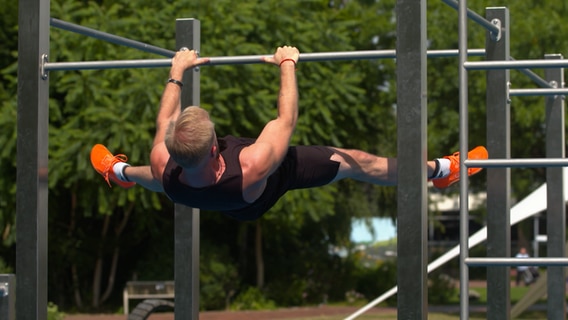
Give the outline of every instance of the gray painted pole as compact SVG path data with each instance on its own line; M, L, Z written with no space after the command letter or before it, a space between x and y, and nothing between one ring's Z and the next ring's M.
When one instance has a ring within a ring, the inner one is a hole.
M467 17L478 24L483 27L488 31L494 34L500 34L500 31L498 27L494 25L489 21L477 13L470 9L466 9ZM444 3L457 10L459 10L459 2L454 0L442 0Z
M427 290L427 214L426 169L427 141L426 118L427 112L426 83L426 0L398 0L396 9L397 19L397 136L398 172L398 218L397 228L398 240L397 247L398 315L398 319L428 319Z
M564 193L563 168L559 167L546 168L547 194L547 257L563 257L565 253L566 229L566 223ZM546 157L565 158L565 121L564 96L546 97ZM566 319L565 278L565 267L549 267L547 274L547 301L548 319ZM562 88L564 83L564 69L545 69L545 77L553 87ZM561 60L563 55L554 54L544 56L548 59Z
M42 60L42 55L49 53L49 0L21 0L19 3L18 32L18 111L17 127L16 219L16 240L18 244L16 250L16 274L18 285L16 304L17 318L27 320L47 320L47 181L48 115L49 81L42 79L39 70Z
M513 89L509 90L509 96L549 96L564 95L568 95L568 89L564 88L560 88L556 89L552 88L550 89L544 88L542 89Z
M490 61L474 61L466 62L465 65L466 69L471 70L480 70L503 69L513 69L536 68L568 68L568 60L515 60L511 61L506 59L507 58L502 58L502 60Z
M16 320L15 313L16 290L15 281L15 274L0 274L0 319L5 320Z
M17 133L17 170L16 219L17 233L16 272L18 289L16 303L17 319L28 320L45 320L47 316L47 238L48 178L48 94L49 81L40 76L39 67L42 61L42 55L49 53L49 17L50 7L49 0L19 0L18 90Z
M115 44L121 45L133 48L146 52L157 54L171 58L176 52L169 50L126 38L114 35L108 33L85 27L60 20L51 17L50 22L51 26L64 30L73 32Z
M510 238L510 168L489 168L487 172L487 235L487 257L511 257ZM486 75L487 81L487 147L490 158L499 159L510 159L510 101L507 95L510 76L509 70L489 70ZM501 320L510 319L510 266L495 266L487 269L487 320ZM486 35L486 60L506 60L509 56L510 41L509 12L507 8L487 8L487 19L491 21L499 21L503 31L500 40L496 42L488 31Z
M550 257L542 258L524 258L520 259L515 257L509 258L497 257L499 258L467 258L466 263L470 266L483 266L487 267L500 266L568 266L568 258L548 258ZM555 318L549 318L550 319L557 319Z
M568 166L568 159L564 158L523 158L519 159L500 159L478 160L466 160L465 163L468 167L495 168L504 168L508 167L515 168L527 168L531 167L535 168L540 167L563 167Z
M199 256L200 237L199 228L200 222L199 209L187 207L176 203L175 208L175 260L174 264L175 278L175 307L174 311L176 320L199 319ZM185 47L200 51L200 21L195 19L176 19L176 44L177 48ZM186 85L182 91L181 104L183 109L187 106L200 104L200 77L199 68L186 71L183 81Z
M459 150L461 155L467 154L468 150L468 78L467 70L463 66L467 59L466 53L468 48L467 37L468 32L467 25L467 15L468 11L467 6L467 0L460 0L458 7L458 47L460 51L458 66L459 86ZM460 192L460 259L460 297L460 319L468 319L469 315L469 300L462 297L469 297L469 270L464 261L469 255L468 239L469 235L469 203L468 177L466 173L463 155L460 159L460 180L459 184Z

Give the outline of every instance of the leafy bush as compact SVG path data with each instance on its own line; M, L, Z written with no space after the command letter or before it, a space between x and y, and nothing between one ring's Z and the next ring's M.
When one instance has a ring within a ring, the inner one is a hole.
M345 293L345 298L348 305L355 305L362 301L365 301L365 296L362 294L354 290L351 290Z
M397 279L397 270L396 261L392 260L381 262L374 267L368 268L363 267L358 271L357 278L357 283L355 291L364 295L367 300L371 300L395 286ZM389 305L394 302L396 304L396 298L392 298L387 301Z
M271 281L267 288L267 296L277 301L280 306L297 306L305 304L307 299L310 294L314 294L313 292L309 292L308 284L306 280L302 279L291 279L276 279Z
M58 307L57 305L52 302L49 302L47 308L47 319L50 320L62 320L65 318L65 314L63 312L59 312Z
M1 256L0 258L0 274L6 274L13 273L14 271L12 267L8 265L7 264L2 258Z
M428 299L429 303L436 304L446 304L453 298L457 295L458 291L456 287L456 281L446 274L439 272L435 272L430 275L430 278L428 292Z
M231 305L230 310L258 310L275 309L276 305L274 301L267 299L263 293L258 289L254 287L250 287L244 291L237 296L235 300Z

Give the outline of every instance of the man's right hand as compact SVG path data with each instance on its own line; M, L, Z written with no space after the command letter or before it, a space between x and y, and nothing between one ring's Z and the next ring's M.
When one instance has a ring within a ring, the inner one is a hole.
M186 48L182 48L182 50L178 51L172 59L172 68L179 68L185 71L186 70L202 64L208 63L210 59L208 58L200 58L195 50L189 50Z

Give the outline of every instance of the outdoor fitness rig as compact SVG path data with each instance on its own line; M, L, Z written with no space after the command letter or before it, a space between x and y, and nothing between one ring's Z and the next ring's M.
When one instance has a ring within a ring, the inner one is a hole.
M560 258L564 255L565 221L562 188L562 167L568 165L564 158L564 135L563 68L568 66L559 55L548 56L545 61L512 61L509 52L509 14L507 8L488 8L486 19L467 9L467 1L442 0L458 10L459 36L459 50L426 51L426 0L397 1L397 50L348 52L306 53L300 55L301 62L318 61L397 58L397 86L406 88L397 92L398 198L398 210L406 213L398 216L398 316L402 319L427 319L427 236L426 147L426 57L457 55L460 81L460 153L465 156L468 150L467 85L467 70L487 70L487 124L488 148L492 160L473 162L462 157L460 188L460 253L460 295L468 297L468 267L476 265L492 266L488 271L488 319L509 319L509 296L508 269L516 261L510 261L509 211L510 207L510 166L554 166L546 171L549 190L548 223L549 254L553 259L523 259L523 264L550 266L548 290L549 318L560 319L564 317L564 266L568 266L568 260ZM50 9L49 0L19 0L19 32L17 154L17 274L18 286L15 313L12 307L0 309L0 317L7 309L6 319L13 319L16 311L19 319L45 320L47 316L47 249L48 91L49 71L122 68L165 67L171 65L169 59L58 63L49 61L49 26L59 27L112 42L171 57L175 52L66 23L49 17ZM199 210L175 205L175 265L176 319L199 319L199 313ZM547 96L547 159L510 160L510 96L542 94ZM468 179L466 169L473 166L488 168L489 258L468 258ZM200 50L200 21L191 19L177 19L176 24L176 46ZM486 50L467 50L467 16L487 29ZM186 88L182 93L182 105L199 105L199 69L185 73ZM509 69L518 68L543 89L509 90ZM260 63L263 56L211 57L210 65ZM13 306L13 276L7 276L10 286L3 288L0 306ZM526 68L554 68L544 80ZM487 62L467 62L468 55L478 55L486 53ZM461 319L468 319L468 299L461 300Z

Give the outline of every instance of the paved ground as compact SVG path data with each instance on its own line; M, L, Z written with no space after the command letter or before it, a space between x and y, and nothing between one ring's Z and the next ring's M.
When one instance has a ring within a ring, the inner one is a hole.
M341 315L347 317L361 308L357 307L343 307L322 306L318 307L304 307L281 309L269 311L209 311L200 313L199 320L260 320L289 319L307 317L311 317ZM67 315L64 320L124 320L128 318L124 315L109 314L107 315ZM451 313L455 313L459 314L459 306L442 307L430 306L429 308L432 312ZM370 310L365 313L366 315L373 314L396 314L396 308L377 307ZM147 320L174 320L173 313L154 313ZM487 284L483 281L470 281L470 287L481 287ZM479 311L483 311L484 307L481 307Z
M320 307L309 307L281 309L269 311L212 311L200 313L199 320L261 320L288 319L306 317L341 315L347 316L357 311L360 308L350 307L339 307L324 306ZM128 317L124 315L67 315L64 320L124 320ZM152 320L174 320L174 313L154 313L147 319ZM387 314L389 313L396 314L396 308L374 308L365 314Z

